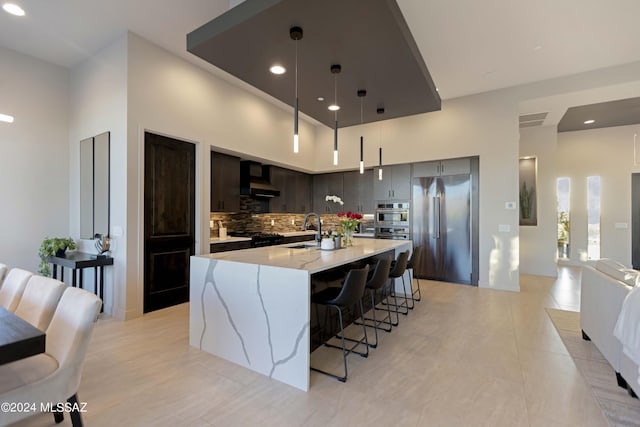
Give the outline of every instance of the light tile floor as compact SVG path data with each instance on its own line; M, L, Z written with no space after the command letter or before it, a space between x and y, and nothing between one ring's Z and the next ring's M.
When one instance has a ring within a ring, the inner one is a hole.
M411 426L603 426L607 424L597 403L545 311L545 307L574 310L579 308L579 269L561 268L558 279L521 275L521 292L496 291L446 283L422 281L423 299L391 334L382 333L380 344L367 359L352 354L349 359L349 380L344 384L320 374L311 373L311 391L305 393L188 346L188 304L159 311L128 322L105 319L99 321L85 366L78 400L88 402L88 413L83 415L87 426L339 426L348 425ZM25 426L53 426L53 417L44 413L18 424ZM314 354L313 361L339 367L339 350L330 354L336 359L322 361Z

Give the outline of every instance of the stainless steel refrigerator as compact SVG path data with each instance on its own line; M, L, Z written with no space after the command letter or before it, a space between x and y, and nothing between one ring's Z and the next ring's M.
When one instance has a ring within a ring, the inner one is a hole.
M471 198L472 190L470 174L414 178L412 182L413 208L412 240L415 245L423 245L423 255L415 267L414 272L417 277L466 284L473 284L472 275L472 217Z

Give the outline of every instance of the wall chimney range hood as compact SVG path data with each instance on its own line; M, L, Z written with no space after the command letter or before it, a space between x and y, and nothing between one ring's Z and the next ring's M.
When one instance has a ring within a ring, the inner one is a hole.
M261 164L253 161L240 161L241 181L240 195L248 195L254 198L263 199L268 199L280 196L280 191L270 183L270 166Z

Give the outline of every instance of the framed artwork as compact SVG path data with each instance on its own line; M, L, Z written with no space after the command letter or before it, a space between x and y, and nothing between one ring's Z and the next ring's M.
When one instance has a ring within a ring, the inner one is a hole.
M519 224L522 226L537 226L537 159L533 156L519 159Z

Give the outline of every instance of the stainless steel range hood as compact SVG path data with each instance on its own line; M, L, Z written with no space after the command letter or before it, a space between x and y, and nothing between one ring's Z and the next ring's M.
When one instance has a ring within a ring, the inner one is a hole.
M241 161L241 189L240 193L243 195L248 195L254 198L267 199L280 196L280 191L271 184L269 179L270 171L270 167L253 161Z

